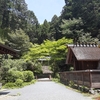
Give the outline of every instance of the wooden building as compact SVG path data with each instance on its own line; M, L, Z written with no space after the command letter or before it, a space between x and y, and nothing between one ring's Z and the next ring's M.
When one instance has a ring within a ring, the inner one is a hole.
M37 78L47 78L51 79L52 75L53 72L50 70L49 65L49 60L52 58L48 56L49 57L45 57L37 60L40 61L42 65L42 74L38 75L37 74Z
M8 46L4 45L0 43L0 54L3 54L1 55L5 54L4 55L9 54L13 56L13 57L17 57L18 54L17 54L16 50L13 49Z
M72 81L79 86L80 85L88 87L89 89L94 88L92 89L99 88L100 88L100 48L95 44L89 45L91 44L87 45L82 44L80 45L68 45L67 48L68 46L68 51L67 55L66 64L69 64L75 68L73 69L75 70L71 71L60 72L60 77L61 81L62 81L66 84L67 82Z
M99 69L100 67L100 48L98 47L96 46L98 45L89 45L91 46L87 45L89 46L83 45L85 46L81 45L82 46L77 45L76 47L76 45L70 46L72 45L68 45L68 52L67 57L66 64L71 64L74 68L74 70L80 70L95 69Z
M42 73L41 74L37 74L36 76L36 80L37 78L38 80L42 78L49 78L50 81L52 77L52 73L53 73L49 68L49 66L42 66Z
M53 72L49 69L49 66L42 66L42 69L43 75L46 79L46 77L50 79L51 79L51 76Z

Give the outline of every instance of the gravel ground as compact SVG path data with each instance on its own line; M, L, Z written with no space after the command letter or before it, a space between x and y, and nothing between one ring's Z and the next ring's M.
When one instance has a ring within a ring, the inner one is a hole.
M68 89L63 85L50 81L41 81L43 82L39 81L41 82L36 82L35 84L24 87L25 88L17 89L7 90L3 92L0 96L0 100L93 100L90 97L84 96L80 93L74 91L70 89Z

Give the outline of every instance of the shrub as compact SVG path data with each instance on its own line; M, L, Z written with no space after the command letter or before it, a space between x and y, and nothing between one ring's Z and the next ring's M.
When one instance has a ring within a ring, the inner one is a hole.
M57 83L59 83L61 81L57 78L53 78L52 80Z
M11 70L12 71L8 71L8 76L6 77L6 81L9 82L15 82L17 78L18 79L22 79L23 81L23 73L19 71L15 71Z
M4 88L12 88L16 87L16 84L14 83L8 82L10 83L6 83L4 86Z
M29 70L33 72L35 74L41 74L42 72L41 63L36 60L34 61L28 61L26 62L27 66L27 70Z
M55 79L56 78L60 79L59 73L56 73L55 75Z
M5 84L7 82L15 82L16 78L19 79L19 78L22 79L23 75L22 77L21 72L16 72L18 71L22 71L26 70L26 61L25 61L22 59L16 60L6 59L2 61L0 69L0 74L1 78L0 76L0 82L1 80L5 80L3 83Z
M24 82L31 82L33 80L34 76L32 71L23 71L24 78Z
M23 85L23 80L19 79L17 79L15 83L17 87L22 87Z
M31 84L33 84L37 81L35 80L33 80L32 79Z
M14 71L18 71L16 70L21 71L26 70L26 62L22 59L17 60L5 59L4 61L3 59L1 66L2 70L9 71L7 70L12 70L13 68Z

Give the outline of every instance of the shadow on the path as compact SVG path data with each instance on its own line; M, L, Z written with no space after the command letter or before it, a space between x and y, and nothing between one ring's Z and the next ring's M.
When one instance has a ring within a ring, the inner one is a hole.
M0 95L6 95L10 92L1 91L0 90Z

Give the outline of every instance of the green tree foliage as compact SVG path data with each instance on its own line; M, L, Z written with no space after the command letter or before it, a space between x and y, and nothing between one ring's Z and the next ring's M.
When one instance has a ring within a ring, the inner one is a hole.
M27 60L38 60L42 58L46 58L48 59L46 60L50 60L50 66L52 66L52 70L55 71L57 71L59 65L66 63L65 62L67 49L66 46L66 44L68 44L72 43L72 40L70 39L63 38L61 39L57 40L59 41L54 41L46 40L40 45L34 44L32 48L30 48L30 51L22 57ZM50 56L50 59L47 58L49 58Z
M49 32L50 26L49 22L46 21L48 20L44 20L44 22L41 26L41 33L38 35L40 35L39 40L41 44L44 40L49 39Z
M61 38L59 34L60 34L59 29L59 17L56 16L58 15L54 15L51 20L50 25L50 37L49 35L50 40L55 40L53 39L58 40L60 38Z
M100 1L98 0L87 0L89 1L83 0L65 0L66 5L64 6L61 16L62 19L66 19L67 20L75 18L78 19L79 17L81 18L84 25L82 28L83 29L85 33L91 33L91 36L94 37L99 37L100 31L99 29L100 25L99 18L100 20L100 7L99 9Z
M89 42L87 43L93 43L94 42L98 43L99 39L97 38L93 38L90 33L84 33L86 34L81 34L81 35L78 40L81 42L85 43Z
M0 28L3 28L8 27L9 13L9 9L8 11L9 7L7 4L9 3L9 0L0 0L0 12L1 10L0 17Z
M31 71L36 75L37 74L41 74L42 72L41 63L36 60L33 61L29 60L28 62L27 60L26 66L27 66L26 70L30 70Z
M81 18L77 19L73 18L74 19L64 20L63 19L61 26L63 35L64 33L66 37L69 38L74 38L72 39L77 38L78 39L81 35L82 34L84 33L82 29L80 28L83 26L83 22L82 22Z
M2 61L1 66L0 68L4 71L3 72L7 71L11 69L11 70L18 71L16 70L21 71L26 70L27 66L26 67L26 62L22 59L14 60L8 59L6 59Z
M16 71L22 71L26 70L27 66L26 67L26 62L22 59L16 60L7 59L3 60L1 64L0 71L1 80L2 80L6 81L4 83L8 81L6 80L8 76L8 73L11 77L11 74L14 74L12 73ZM20 75L19 76L20 78ZM11 80L12 80L12 79L11 78ZM15 80L15 79L14 78L14 80ZM12 72L12 71L13 71L13 72Z
M0 12L1 10L0 17L0 37L3 36L1 37L7 38L7 33L13 30L14 32L16 29L20 29L20 28L26 32L28 34L31 41L32 42L33 42L32 39L33 38L34 40L33 35L37 34L36 33L35 30L36 30L35 26L37 25L35 24L38 24L37 18L36 17L34 13L34 12L28 10L27 7L27 3L26 5L25 0L0 0Z
M30 82L34 79L34 75L32 71L17 71L9 70L7 73L6 78L5 76L5 80L6 82L10 82L14 83L15 81L15 84L17 80L21 80L21 83L26 82ZM20 83L19 81L18 83Z
M63 33L65 37L69 38L73 38L74 40L74 42L98 42L98 38L93 38L91 35L91 33L85 33L85 31L81 28L84 26L83 22L81 18L77 19L73 18L73 19L66 20L62 20L62 23L60 27L62 28L62 35Z
M18 78L15 82L15 83L18 87L22 87L23 85L23 80L19 79Z
M23 71L24 81L25 82L31 82L33 80L34 76L32 71Z
M19 79L23 80L24 78L23 73L21 71L17 71L9 70L7 73L6 77L5 78L6 82L14 82L18 79Z
M66 23L71 23L72 20L74 26L71 25L73 24L66 25L69 26L68 29L66 29L68 32L68 33L66 33L66 36L69 37L73 38L73 34L72 37L71 36L71 35L74 31L77 36L81 33L81 37L83 33L84 34L90 33L90 35L94 38L98 37L96 38L100 39L100 20L99 22L100 16L100 1L98 0L87 0L89 1L83 0L65 0L65 5L63 8L61 15L59 17L55 15L53 16L51 22L47 22L47 20L44 20L44 23L41 25L39 24L34 12L27 9L27 5L25 2L25 0L0 0L0 38L1 38L0 40L4 43L5 38L9 37L8 36L8 31L9 33L13 30L14 32L16 29L20 29L20 28L25 31L25 33L29 36L30 42L35 43L39 43L39 44L43 43L43 41L47 39L50 40L56 40L60 39L65 36L65 35L61 33L64 33L65 29L59 27L63 25L61 24L65 24L64 20L67 20ZM81 21L83 24L84 25L80 27L80 23L77 23L77 25L74 23L76 19L78 21L81 17ZM70 32L70 36L67 35L69 34Z
M65 0L65 4L66 4L63 8L61 15L61 19L68 19L66 20L73 18L72 11L72 0Z
M24 52L28 51L31 46L31 44L29 38L22 29L18 29L20 30L16 30L15 33L13 30L12 32L8 34L8 40L6 41L6 45L8 45L14 49L19 50L20 50L20 52L21 56Z
M1 8L0 8L2 12L1 22L2 24L1 23L1 28L10 28L14 30L15 29L22 28L26 21L25 20L26 13L27 9L27 4L26 6L25 0L1 0L1 5L0 3L1 7L0 5Z
M33 11L28 10L27 13L27 19L26 17L27 22L27 26L23 28L25 29L22 30L26 30L25 31L28 35L30 39L30 40L32 43L36 43L38 40L38 33L39 27L38 29L39 26L38 21Z
M1 64L0 71L1 80L0 81L4 82L2 83L10 82L14 82L18 79L20 79L24 81L24 82L28 81L27 82L31 81L34 77L34 73L33 75L34 71L27 68L30 66L28 66L28 62L24 61L26 60L21 59L17 60L6 59L4 60L3 60ZM37 69L34 70L36 71ZM36 67L36 65L34 66Z

